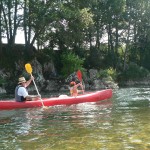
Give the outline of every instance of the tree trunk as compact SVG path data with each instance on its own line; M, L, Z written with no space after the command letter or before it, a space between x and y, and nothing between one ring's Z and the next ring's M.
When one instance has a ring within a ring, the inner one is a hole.
M110 52L111 58L111 62L113 65L114 68L115 64L115 57L113 43L113 38L112 33L111 24L109 24L108 27L108 38L109 36L108 44L109 48L108 48Z
M127 34L126 46L124 56L124 61L123 70L125 71L126 70L127 60L128 50L129 44L130 30L130 20L129 23Z
M0 0L0 57L2 57L2 0Z

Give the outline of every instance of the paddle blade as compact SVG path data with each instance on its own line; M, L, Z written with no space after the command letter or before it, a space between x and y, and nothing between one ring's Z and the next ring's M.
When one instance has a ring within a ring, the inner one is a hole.
M25 68L28 73L31 74L32 74L32 68L30 64L28 62L26 65L25 63Z
M82 81L82 74L80 70L77 71L77 76L80 81Z

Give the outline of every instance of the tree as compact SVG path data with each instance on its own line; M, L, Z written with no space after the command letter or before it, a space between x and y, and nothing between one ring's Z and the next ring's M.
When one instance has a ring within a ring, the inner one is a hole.
M0 27L3 27L4 34L5 32L6 34L7 41L9 45L13 45L15 42L16 34L18 29L20 25L20 23L22 19L22 15L19 14L19 11L21 11L21 0L1 0L1 10L2 14L1 14L3 26Z

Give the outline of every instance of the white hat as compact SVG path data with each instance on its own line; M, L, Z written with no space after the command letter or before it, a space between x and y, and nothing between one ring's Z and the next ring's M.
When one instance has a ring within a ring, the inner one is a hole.
M25 81L27 80L23 77L20 77L18 81L19 81L18 84L23 83L27 82Z

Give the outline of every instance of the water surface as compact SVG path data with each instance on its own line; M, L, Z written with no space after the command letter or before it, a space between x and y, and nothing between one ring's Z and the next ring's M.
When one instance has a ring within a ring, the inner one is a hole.
M30 109L22 109L7 111L0 111L0 149L7 150L75 150L143 150L150 150L150 92L150 88L124 88L113 92L113 98L95 103L85 103L76 105L64 106L58 106L50 107L47 109L34 108Z

